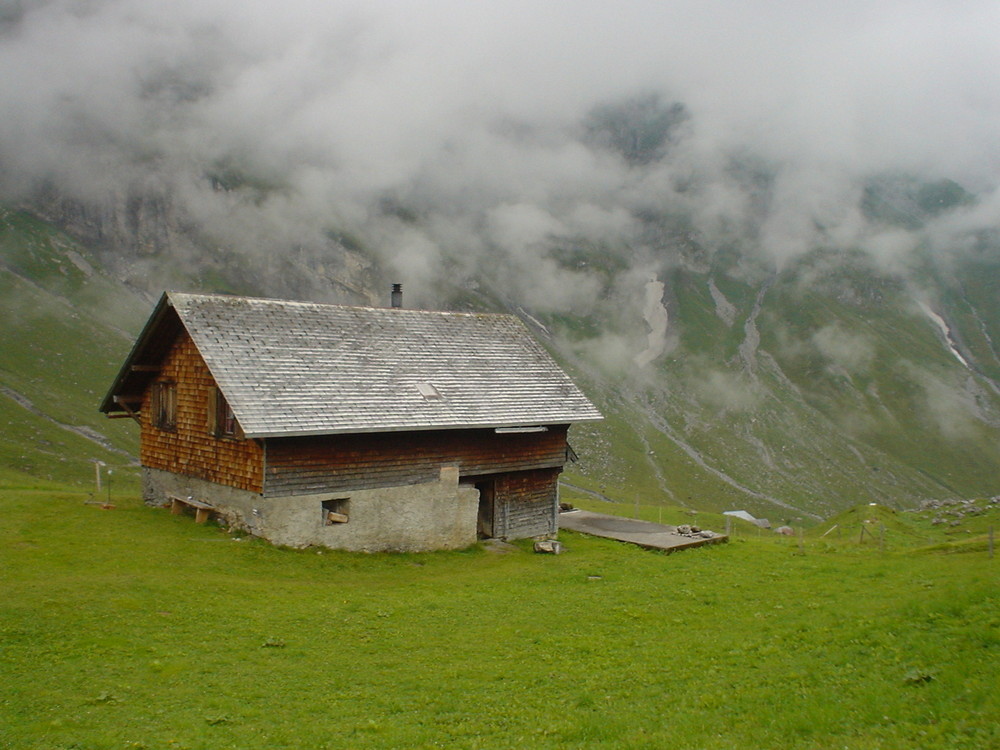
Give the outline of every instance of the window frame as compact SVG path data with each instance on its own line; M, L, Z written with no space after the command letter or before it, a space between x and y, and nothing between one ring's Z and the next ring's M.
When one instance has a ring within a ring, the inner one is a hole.
M177 382L172 380L161 380L153 383L151 388L150 405L150 423L155 427L163 431L176 432L177 428Z
M213 387L211 391L208 405L209 419L209 432L218 439L226 439L237 440L243 437L242 430L230 404L218 387Z

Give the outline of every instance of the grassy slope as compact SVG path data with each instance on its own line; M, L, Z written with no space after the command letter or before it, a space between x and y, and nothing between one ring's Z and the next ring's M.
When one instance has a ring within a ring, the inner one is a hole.
M981 370L996 381L1000 382L1000 278L997 261L985 258L968 260L962 267L955 269L953 278L941 296L942 307L956 330L961 343L972 356Z
M586 463L570 469L571 481L628 503L638 494L644 503L657 501L718 511L740 507L773 519L808 518L807 514L740 491L690 458L679 441L741 485L825 518L857 503L873 500L908 508L925 498L966 497L993 493L1000 463L995 447L1000 436L1000 401L987 383L963 368L947 349L934 325L919 309L903 281L885 274L860 255L816 252L789 266L767 290L755 327L761 337L752 369L740 349L760 286L716 272L673 270L666 275L672 326L678 337L677 348L654 364L653 383L630 384L628 373L603 382L597 376L587 383L609 420L598 428L574 428L571 435ZM986 291L997 268L984 269L978 287L966 282L966 320L977 310L986 333L964 336L986 361L985 343L995 308ZM731 325L722 320L708 291L711 278L736 312Z
M150 306L99 270L99 266L86 249L48 225L19 212L0 210L0 321L5 336L0 354L0 385L28 400L43 416L39 416L0 391L0 422L7 427L0 432L0 470L26 484L47 478L82 484L93 482L93 459L124 470L130 463L127 454L136 452L137 431L124 421L110 422L96 410ZM84 427L105 435L114 451L57 425Z
M778 310L795 309L796 316L772 317L762 343L773 348L783 369L817 411L834 421L841 419L840 429L869 455L867 478L874 484L887 459L893 459L911 475L918 473L933 480L937 488L928 487L928 496L940 496L942 492L968 497L991 490L1000 467L1000 457L996 452L997 426L988 419L979 421L966 416L962 394L970 374L952 357L929 322L909 308L907 299L899 290L885 289L878 305L844 304L830 294L812 294L795 288L793 281L774 289ZM779 332L804 342L831 321L853 337L862 338L872 346L872 358L855 372L835 371L814 350L784 355L774 333ZM855 290L870 282L871 269L862 268L843 284ZM955 421L951 431L932 401L951 411ZM996 412L996 397L984 389L983 397ZM916 484L911 476L904 481Z
M0 490L0 566L5 572L5 597L0 613L0 746L23 748L487 747L864 748L981 748L1000 744L995 676L1000 660L996 562L981 552L963 555L879 553L873 545L842 547L807 538L801 555L797 540L749 536L725 545L666 556L607 541L564 533L569 552L559 557L530 555L525 544L502 556L475 549L466 552L394 556L284 551L256 541L233 542L223 531L119 497L113 512L82 503L86 494L53 490Z

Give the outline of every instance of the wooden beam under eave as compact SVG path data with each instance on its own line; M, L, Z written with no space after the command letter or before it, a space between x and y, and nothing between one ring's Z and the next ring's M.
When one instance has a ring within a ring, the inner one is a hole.
M120 396L115 396L114 400L122 409L125 413L126 416L131 418L141 425L141 420L139 412L130 407L128 403ZM113 418L122 418L122 415L118 415ZM109 417L112 417L109 412Z

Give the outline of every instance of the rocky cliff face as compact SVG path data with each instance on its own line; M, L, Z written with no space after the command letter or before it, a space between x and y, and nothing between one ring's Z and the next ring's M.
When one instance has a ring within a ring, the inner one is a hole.
M42 194L30 202L30 207L36 214L61 228L102 253L109 259L149 258L163 255L189 253L197 246L191 239L194 229L189 219L183 218L168 194L138 190L124 191L99 204L88 203L81 200L65 197L53 190Z
M28 210L83 242L123 281L154 296L165 288L206 289L263 295L276 295L366 304L375 302L374 280L378 271L372 259L329 234L309 247L297 242L276 243L265 248L240 246L239 238L195 215L168 190L132 186L96 202L65 196L54 190L43 191L23 203Z

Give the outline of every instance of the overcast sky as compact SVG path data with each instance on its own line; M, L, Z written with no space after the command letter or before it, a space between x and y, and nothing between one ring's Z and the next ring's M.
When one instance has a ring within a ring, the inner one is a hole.
M477 245L499 244L512 257L531 255L538 237L578 231L627 231L628 210L688 170L705 177L696 211L708 233L721 216L745 211L745 198L725 183L723 156L748 153L775 166L783 175L765 238L778 256L803 248L805 227L818 216L852 243L861 231L849 206L862 176L894 170L954 179L983 194L996 190L1000 177L1000 2L899 0L816 2L748 0L675 0L666 2L512 1L169 0L0 0L0 183L11 196L43 177L94 198L149 174L194 196L209 164L234 163L294 190L286 203L266 206L283 221L302 222L319 215L362 224L387 192L427 202L431 217L423 237L386 237L418 272L434 273L435 254L460 234L474 255ZM684 146L664 169L637 177L625 164L580 145L578 126L595 104L651 93L684 104L692 115ZM216 211L192 197L192 210Z

